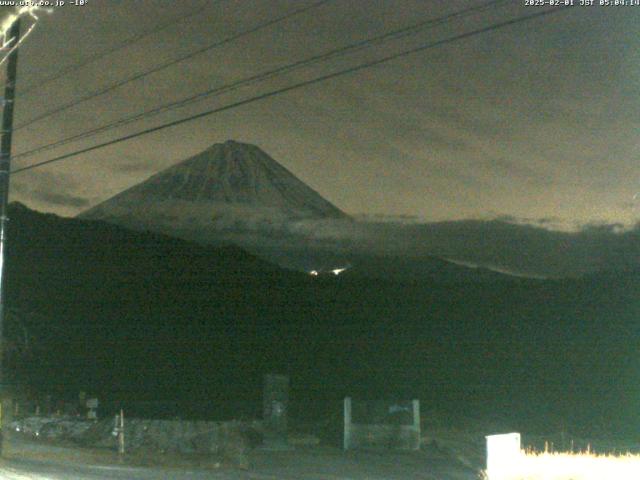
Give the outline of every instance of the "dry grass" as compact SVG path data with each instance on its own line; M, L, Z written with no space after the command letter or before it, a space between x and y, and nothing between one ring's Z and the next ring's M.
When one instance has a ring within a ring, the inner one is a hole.
M621 455L599 454L588 452L573 453L523 452L518 457L505 464L504 468L497 472L485 473L483 478L487 480L605 480L609 479L622 480L636 480L640 478L640 455L625 454Z

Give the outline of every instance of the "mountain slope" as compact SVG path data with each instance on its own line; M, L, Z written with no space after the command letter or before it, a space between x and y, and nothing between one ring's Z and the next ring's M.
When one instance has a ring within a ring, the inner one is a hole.
M143 182L82 213L78 218L103 220L132 228L174 233L178 230L188 237L190 232L196 236L202 231L221 230L248 230L282 228L288 222L304 219L344 219L348 217L256 146L230 141L223 144L216 144L197 155L163 171Z

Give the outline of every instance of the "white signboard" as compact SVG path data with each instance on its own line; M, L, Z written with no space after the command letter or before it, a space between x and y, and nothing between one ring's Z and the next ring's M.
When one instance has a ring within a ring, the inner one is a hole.
M509 433L496 435L486 436L487 450L487 473L490 479L495 479L506 478L516 471L521 455L521 437L519 433Z

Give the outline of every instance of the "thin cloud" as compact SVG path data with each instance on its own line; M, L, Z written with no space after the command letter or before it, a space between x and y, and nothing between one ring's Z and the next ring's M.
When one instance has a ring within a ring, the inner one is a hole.
M28 204L41 204L64 208L65 209L76 209L85 208L91 204L93 200L80 193L80 184L70 176L59 173L54 173L46 171L35 171L27 177L18 177L11 182L12 197Z
M57 192L35 191L31 192L31 196L34 200L58 206L79 208L86 207L91 203L89 199L83 197L67 194Z

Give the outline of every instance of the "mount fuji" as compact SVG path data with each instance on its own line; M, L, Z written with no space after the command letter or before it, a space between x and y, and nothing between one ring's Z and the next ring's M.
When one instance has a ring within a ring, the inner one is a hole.
M224 143L216 144L196 155L163 171L80 214L80 219L101 220L135 230L148 230L208 243L259 243L257 238L275 239L292 230L292 225L298 222L345 220L350 222L350 217L321 196L258 147L229 140Z

